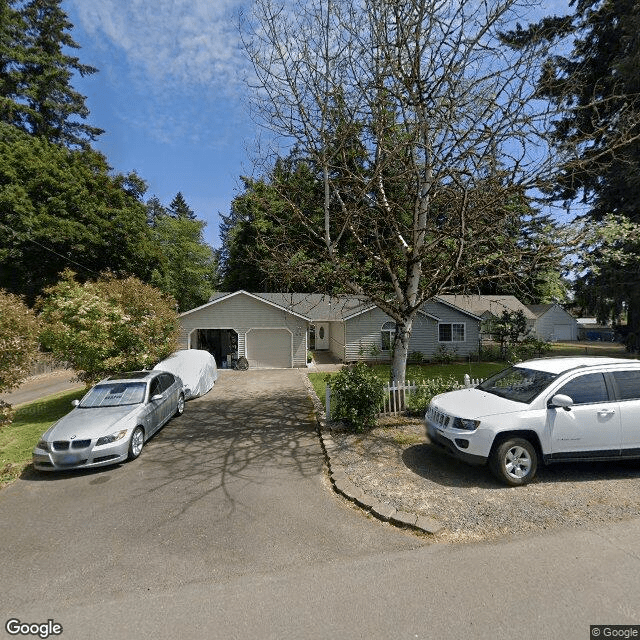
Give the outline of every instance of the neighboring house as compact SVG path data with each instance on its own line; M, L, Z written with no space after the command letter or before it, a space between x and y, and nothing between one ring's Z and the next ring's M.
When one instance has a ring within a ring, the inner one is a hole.
M443 295L438 298L479 316L483 319L481 339L490 339L490 322L495 318L499 318L504 311L513 312L522 311L527 321L527 327L530 335L546 341L574 341L578 339L578 324L575 318L556 303L540 305L526 305L520 302L515 296L507 295Z
M527 321L527 330L532 333L535 329L536 315L513 295L458 295L441 295L438 299L446 301L455 306L468 311L482 318L481 339L486 340L491 340L491 322L501 316L504 311L511 313L522 311Z
M395 323L375 305L353 296L332 297L316 294L251 293L238 291L233 293L215 293L207 304L180 314L181 331L180 342L182 348L196 348L209 350L222 368L231 355L246 356L251 368L285 368L306 366L308 349L328 351L343 363L361 360L390 360ZM480 317L439 298L426 303L415 318L409 352L419 351L427 360L444 348L463 356L478 351Z
M529 309L536 317L534 325L534 333L539 339L547 341L574 341L578 340L579 332L579 326L577 320L557 303L552 304L534 305L527 305Z

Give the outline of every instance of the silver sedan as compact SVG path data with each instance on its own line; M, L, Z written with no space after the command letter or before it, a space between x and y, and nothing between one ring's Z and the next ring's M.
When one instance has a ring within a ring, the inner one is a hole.
M172 373L161 371L140 371L122 374L105 379L92 388L81 400L73 402L74 409L45 432L33 451L33 464L36 469L44 471L65 470L79 468L91 468L135 459L140 455L145 442L173 416L182 414L184 410L184 396L182 379Z

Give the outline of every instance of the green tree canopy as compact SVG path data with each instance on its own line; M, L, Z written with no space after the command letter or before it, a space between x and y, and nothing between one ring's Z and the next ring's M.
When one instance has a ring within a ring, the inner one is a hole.
M162 270L161 258L153 243L146 220L146 209L141 199L146 186L136 174L112 174L104 156L92 150L70 150L40 137L34 137L0 122L0 287L27 297L31 303L44 287L54 284L65 267L73 267L82 278L91 278L106 270L123 275L135 275L148 282L153 271Z
M196 218L195 214L188 206L181 193L178 193L167 210L153 197L148 204L149 217L153 218L151 233L154 244L162 257L162 268L153 274L151 282L177 300L179 311L185 311L206 303L218 284L218 273L217 254L204 240L203 233L206 223Z
M16 126L33 135L43 137L50 141L71 146L87 147L89 142L101 134L102 130L83 122L89 113L85 103L85 97L73 89L71 82L74 74L85 76L97 72L95 68L81 63L78 57L70 55L67 51L80 48L69 33L73 26L61 6L61 0L0 0L0 120Z

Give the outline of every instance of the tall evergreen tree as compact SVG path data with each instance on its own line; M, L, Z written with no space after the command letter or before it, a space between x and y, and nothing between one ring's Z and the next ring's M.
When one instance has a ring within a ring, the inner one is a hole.
M562 117L557 118L551 133L561 158L565 159L560 176L549 188L550 197L569 202L579 198L588 209L584 219L586 227L604 224L610 213L632 222L640 222L640 76L640 6L636 0L577 0L574 15L548 18L536 24L509 34L508 38L514 46L544 37L550 41L568 36L574 39L572 52L548 57L539 81L539 92L562 110ZM626 263L611 258L607 251L594 250L587 242L587 253L577 265L577 271L581 274L576 283L577 300L602 319L616 319L626 307L631 332L640 334L640 289L629 285L629 272ZM617 251L637 251L637 245L618 245Z
M79 49L70 32L73 26L61 6L61 0L0 0L0 95L0 116L4 122L17 126L33 135L44 137L51 142L63 144L73 147L87 147L89 142L101 134L102 130L83 122L89 113L85 103L85 97L73 89L71 83L74 72L84 76L95 73L98 69L81 63L78 57L67 54L64 49Z
M195 220L196 218L195 212L190 208L181 192L178 192L169 205L169 212L175 217L184 219Z
M218 284L217 254L204 240L203 233L206 222L197 219L195 214L190 208L181 193L178 193L168 208L162 206L157 198L152 198L147 204L148 219L152 215L151 235L162 257L162 268L154 273L150 282L176 299L180 311L185 311L206 303Z

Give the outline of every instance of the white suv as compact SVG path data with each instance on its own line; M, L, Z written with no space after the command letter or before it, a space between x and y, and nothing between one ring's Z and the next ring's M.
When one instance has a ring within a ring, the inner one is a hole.
M427 431L431 443L472 464L488 464L497 478L510 485L522 485L533 479L539 463L640 458L640 361L597 357L565 358L556 357L522 362L493 376L474 388L444 393L433 398L425 416Z

